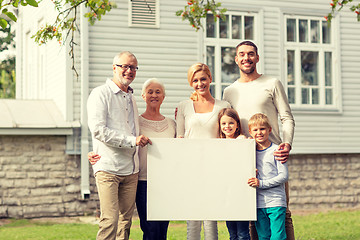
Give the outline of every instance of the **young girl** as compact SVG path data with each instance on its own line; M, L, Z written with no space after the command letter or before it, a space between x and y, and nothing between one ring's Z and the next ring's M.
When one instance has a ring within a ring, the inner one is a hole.
M239 137L240 138L245 138L245 137L242 133L241 129L240 120L238 114L235 109L229 108L224 108L219 112L218 116L218 120L219 138L232 138L234 139Z
M235 139L236 138L246 138L242 133L241 129L240 120L238 114L234 109L229 108L225 108L219 111L218 118L219 134L219 138ZM230 240L250 240L249 227L249 221L225 221L230 235Z

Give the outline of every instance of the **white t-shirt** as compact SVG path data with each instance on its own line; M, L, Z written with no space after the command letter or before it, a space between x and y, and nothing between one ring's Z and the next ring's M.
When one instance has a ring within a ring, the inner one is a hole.
M214 107L212 111L207 113L196 113L194 108L193 101L189 99L181 102L178 107L177 118L176 117L177 125L177 136L188 138L218 138L218 115L220 110L224 108L230 108L230 104L225 101L215 99Z

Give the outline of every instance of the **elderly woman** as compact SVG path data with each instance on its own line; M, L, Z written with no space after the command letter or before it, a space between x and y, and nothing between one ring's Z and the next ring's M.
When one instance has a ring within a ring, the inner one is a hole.
M228 102L216 99L211 96L210 89L210 83L213 81L209 67L205 64L201 63L196 63L189 68L188 73L188 81L191 87L195 90L190 99L181 102L178 107L176 120L177 122L177 133L178 137L191 138L217 138L218 132L218 115L220 110L224 108L230 108L230 104ZM204 234L205 240L214 240L218 239L217 226L217 221L187 221L187 240L200 240L201 225L204 224ZM209 206L209 211L211 211L211 206Z
M174 138L176 134L176 129L175 122L171 119L164 116L160 113L160 107L165 97L165 89L163 83L155 78L150 78L143 85L142 92L142 96L146 104L146 109L144 113L140 115L139 119L140 135L144 135L150 138ZM136 203L140 221L140 226L143 232L143 240L167 240L167 232L169 221L147 221L147 146L146 146L139 149L139 157L140 161L139 172L139 177L136 196ZM89 156L90 163L93 164L100 159L100 156L90 151Z

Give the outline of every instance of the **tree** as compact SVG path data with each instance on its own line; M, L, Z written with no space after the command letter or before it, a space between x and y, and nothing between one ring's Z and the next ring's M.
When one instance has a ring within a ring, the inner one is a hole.
M182 20L186 20L189 21L190 25L198 31L201 28L203 28L201 21L202 18L206 18L207 14L212 13L214 16L215 21L219 18L223 18L224 20L224 13L228 10L224 8L222 10L221 8L221 4L220 2L216 3L214 0L210 1L209 0L205 2L204 0L191 0L187 2L187 5L185 5L184 10L178 10L176 13L177 16L181 16Z
M15 74L15 56L12 57L2 61L0 64L0 98L15 98L15 85L16 81Z
M15 56L10 56L0 62L0 98L15 98ZM4 52L10 48L15 48L14 35L11 29L11 25L7 24L5 29L0 28L0 52Z
M88 11L84 15L92 25L97 21L101 20L102 16L103 16L117 6L111 0L51 0L54 4L55 9L58 11L58 15L53 23L47 24L34 35L35 41L40 44L44 44L48 41L54 38L61 43L68 37L70 33L76 31L77 9L83 4L86 6ZM201 19L206 17L206 13L212 13L214 16L221 17L226 10L221 8L221 3L218 3L214 0L191 0L187 1L183 12L181 9L175 13L179 16L181 15L183 20L188 20L193 27L197 30L201 27ZM16 22L16 15L12 11L8 9L11 5L15 9L19 8L19 4L23 6L29 5L33 7L37 7L41 0L8 0L6 3L5 0L0 0L0 9L5 16ZM7 22L4 18L0 16L0 25L3 29L7 26Z
M0 8L1 12L0 19L0 25L2 29L5 29L8 25L8 21L6 18L10 19L15 22L17 21L17 18L15 12L14 14L15 9L18 9L19 5L25 6L29 5L35 7L37 7L40 0L36 1L37 0L4 0L0 0Z
M34 35L35 41L40 44L44 44L49 40L55 38L62 43L68 37L70 33L76 31L77 10L83 3L88 9L84 16L89 20L90 24L94 24L96 21L100 21L103 16L116 6L112 1L108 0L51 0L54 4L54 6L59 13L54 23L48 24ZM189 21L190 25L197 30L203 27L201 23L201 19L206 17L207 13L212 13L217 18L223 17L226 10L221 8L221 3L214 0L187 0L184 9L176 12L176 16L181 16L183 20ZM0 25L3 29L7 27L7 22L3 16L5 16L13 21L17 20L14 10L18 8L19 4L23 6L28 6L37 7L41 0L0 0L0 8L2 15L0 18ZM326 17L327 21L330 23L336 12L342 10L345 5L349 6L350 10L356 13L357 20L360 21L360 3L350 5L354 0L332 0L331 4L331 12ZM13 10L9 10L11 6ZM74 42L70 41L71 45Z
M354 12L356 15L357 21L360 21L360 3L355 4L354 5L353 0L332 0L330 4L331 8L331 11L325 18L330 25L331 21L337 12L341 11L346 5L349 7L350 11Z

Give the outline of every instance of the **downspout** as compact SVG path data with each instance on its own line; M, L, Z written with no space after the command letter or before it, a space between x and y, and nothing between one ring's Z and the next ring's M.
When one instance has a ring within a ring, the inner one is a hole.
M80 39L81 55L80 53L81 70L80 74L81 78L81 193L82 199L88 199L90 196L89 171L89 162L87 156L89 149L89 134L87 116L87 103L89 92L89 53L88 32L89 28L87 19L84 17L85 11L84 3L80 8Z

